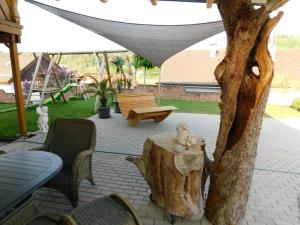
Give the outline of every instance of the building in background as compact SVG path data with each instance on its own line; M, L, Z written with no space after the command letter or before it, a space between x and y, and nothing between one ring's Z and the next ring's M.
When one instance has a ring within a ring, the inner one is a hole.
M10 57L8 53L0 53L0 102L5 103L13 103L15 102L14 93L14 88L12 75ZM27 86L28 85L30 85L37 61L37 58L35 58L33 53L20 53L19 55L20 69L21 73L21 77L23 85L24 87L24 82L28 82ZM48 66L50 62L50 58L46 55L44 54L41 62L41 66L43 69L43 71L47 71Z
M214 71L217 65L220 63L224 56L224 50L219 51L216 45L212 45L211 50L188 50L180 52L166 61L161 68L161 94L162 98L171 98L204 101L218 101L220 97L220 88L214 76Z

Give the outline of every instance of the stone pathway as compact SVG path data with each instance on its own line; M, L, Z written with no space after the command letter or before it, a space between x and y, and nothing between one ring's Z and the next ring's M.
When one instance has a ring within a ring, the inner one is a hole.
M8 144L7 142L0 142L0 147Z
M219 116L178 113L173 113L167 120L160 124L147 121L142 122L135 128L129 127L126 121L118 114L113 114L111 119L101 120L95 116L90 119L96 123L97 131L97 145L93 160L93 169L97 185L93 186L86 181L80 187L80 205L90 201L98 197L110 194L112 192L120 193L133 203L145 225L168 225L167 219L168 215L149 200L149 188L135 166L125 160L127 155L141 155L144 141L148 135L174 131L179 122L185 122L200 135L206 139L208 154L212 157L219 124ZM300 212L297 198L300 191L300 131L274 119L266 118L263 123L262 131L258 147L258 153L245 220L240 224L245 225L300 225ZM48 213L57 214L71 211L72 208L64 196L58 192L48 189L42 189L37 192L40 207ZM28 140L5 146L3 150L10 151L35 147L44 140L44 135L39 135ZM177 221L178 225L205 224L201 222L193 222L185 219ZM31 225L48 225L49 223L38 220L31 223Z

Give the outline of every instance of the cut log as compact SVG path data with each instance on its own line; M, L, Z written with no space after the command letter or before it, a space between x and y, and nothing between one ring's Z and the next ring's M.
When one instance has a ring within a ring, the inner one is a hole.
M177 143L175 139L175 134L163 134L149 137L144 144L144 151L142 156L138 158L131 157L127 157L127 160L133 162L138 168L149 185L152 193L152 200L161 207L165 208L169 214L195 220L199 220L203 213L203 202L201 186L202 186L202 179L201 181L204 165L204 154L205 144L203 139L199 139L197 144L190 149L180 153L176 153L175 150Z

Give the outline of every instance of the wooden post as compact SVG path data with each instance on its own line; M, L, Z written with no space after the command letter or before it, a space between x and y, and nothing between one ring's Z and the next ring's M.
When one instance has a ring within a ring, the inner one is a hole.
M13 77L14 84L15 94L16 103L18 120L20 133L23 137L27 136L27 131L25 113L23 97L21 82L21 76L19 64L18 52L17 48L16 39L17 37L14 35L10 35L9 46L10 51L11 65Z
M41 64L39 66L41 73L45 73L44 69ZM37 53L33 53L35 60L38 60L38 58L36 54Z
M214 0L207 0L207 8L211 8L214 2Z
M151 4L153 5L157 5L157 0L151 0Z
M56 72L54 68L54 65L52 68L52 72L54 76L56 82L62 96L64 103L67 103L67 101L65 97L63 92L63 88L61 86L59 82L59 80L57 76ZM58 60L57 58L56 64L59 65L60 61L62 57L62 56L59 52L58 56ZM51 93L51 95L52 99L55 104L54 97L52 95Z
M54 55L50 62L48 68L45 80L42 91L40 102L39 106L41 107L43 104L44 99L45 95L45 93L50 77L52 69L53 66L56 60L54 59Z
M31 81L30 89L28 94L26 103L25 108L26 109L27 109L30 103L31 96L33 91L34 85L35 79L36 81L37 74L38 74L41 63L42 57L43 57L43 53L40 53L38 58L37 61L36 67L34 72L33 74L32 83Z
M106 67L108 78L108 80L110 87L112 86L111 79L110 71L109 66L108 57L107 52L102 53L104 54L104 56Z

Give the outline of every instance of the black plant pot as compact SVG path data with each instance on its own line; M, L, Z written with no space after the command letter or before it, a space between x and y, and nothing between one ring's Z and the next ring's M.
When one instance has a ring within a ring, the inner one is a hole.
M110 112L110 107L105 106L101 106L98 110L99 119L100 118L109 118L111 117Z
M115 113L121 113L121 112L118 101L115 100L114 102L115 106L115 110L114 108Z

